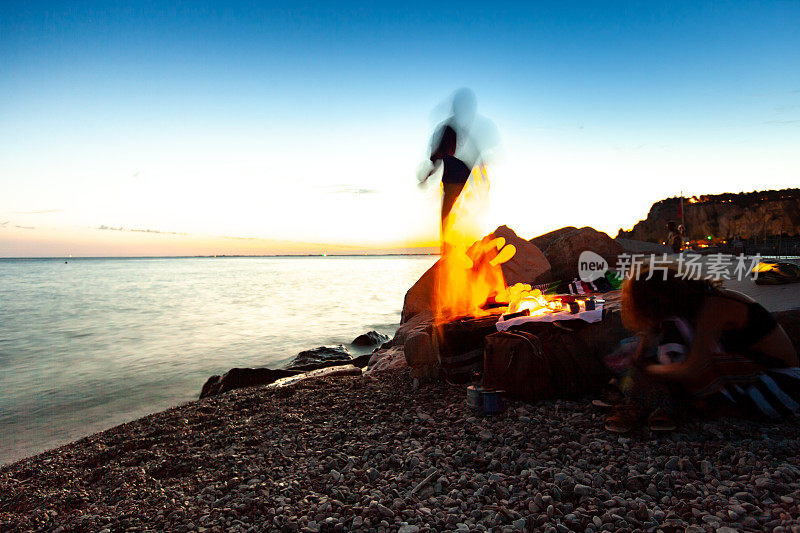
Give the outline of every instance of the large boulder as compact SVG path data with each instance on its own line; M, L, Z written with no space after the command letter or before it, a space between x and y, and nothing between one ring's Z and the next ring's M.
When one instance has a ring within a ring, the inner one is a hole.
M370 373L391 370L400 370L406 366L404 350L404 346L394 346L389 348L376 350L371 356L366 373Z
M406 293L401 318L401 323L404 324L422 312L432 312L433 308L433 301L437 271L441 261L437 261L422 275Z
M491 234L492 238L503 237L508 245L514 245L517 251L510 260L500 265L504 276L507 287L518 283L522 283L534 285L551 281L552 277L551 270L551 264L539 246L520 237L508 226L502 225Z
M530 239L530 242L540 248L543 252L548 248L550 244L563 237L578 231L578 228L573 226L567 226Z
M581 253L588 250L600 255L608 262L610 268L614 268L618 257L623 251L622 246L605 233L590 227L577 228L567 227L534 238L530 241L540 248L550 263L553 279L565 281L570 281L578 276L578 263Z
M302 351L296 356L288 366L289 369L293 368L322 363L337 362L337 363L350 361L352 357L350 353L341 343L340 345L322 346L309 350Z
M434 338L434 318L431 310L423 310L413 316L399 327L390 344L394 346L400 346L404 348L405 361L410 368L412 377L433 377L438 375L440 368L437 349Z
M389 337L386 335L373 330L361 335L360 335L353 340L351 344L358 346L370 346L383 344L383 343L388 341Z
M408 336L404 345L404 352L407 364L413 368L421 367L429 365L436 365L438 362L438 351L434 336L431 332L417 331Z
M410 318L399 326L390 344L394 346L403 346L411 336L420 333L431 335L433 331L434 323L434 316L432 310L425 310L415 314Z
M486 237L493 238L503 237L508 245L514 245L516 252L512 258L501 265L506 284L510 286L519 283L536 284L551 281L550 264L538 246L521 238L511 229L506 226L501 226ZM413 286L407 291L404 302L401 322L405 323L420 312L433 310L433 302L437 272L442 260L440 260L427 270Z

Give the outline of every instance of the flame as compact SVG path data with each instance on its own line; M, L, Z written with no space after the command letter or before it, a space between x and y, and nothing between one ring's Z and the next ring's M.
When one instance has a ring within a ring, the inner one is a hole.
M523 311L527 309L534 316L561 310L561 301L551 301L538 290L526 284L519 283L507 288L501 265L514 257L517 249L503 238L481 237L484 233L481 223L487 202L489 187L488 175L484 165L473 169L470 180L465 186L442 225L442 252L437 273L434 304L437 324L441 324L460 317L479 317L494 313Z
M528 310L530 316L540 316L550 312L561 311L561 304L560 300L554 299L549 299L538 289L534 289L528 284L518 283L506 289L508 297L508 312L515 312Z
M506 246L505 239L480 238L483 234L481 223L485 211L489 188L489 182L485 165L473 168L471 177L455 202L449 214L442 224L442 252L437 273L435 300L436 321L440 323L464 316L483 316L489 314L485 304L496 300L505 289L505 282L500 265L515 255L514 246Z

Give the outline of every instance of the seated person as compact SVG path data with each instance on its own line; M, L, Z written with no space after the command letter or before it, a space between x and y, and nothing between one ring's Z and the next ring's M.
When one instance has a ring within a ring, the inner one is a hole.
M717 287L707 280L684 279L673 270L653 272L643 269L638 277L626 281L623 287L622 314L626 327L644 336L635 357L627 401L619 405L608 419L606 426L610 431L625 432L641 420L647 409L654 410L651 429L671 429L675 425L670 421L677 403L691 406L710 405L733 412L745 412L758 416L773 417L800 412L800 371L797 354L790 339L771 314L759 304L743 294Z

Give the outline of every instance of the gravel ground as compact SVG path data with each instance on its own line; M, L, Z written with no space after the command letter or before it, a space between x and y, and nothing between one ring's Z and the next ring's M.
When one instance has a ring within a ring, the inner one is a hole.
M405 371L374 376L318 379L283 389L246 388L155 414L0 469L0 531L33 530L102 531L312 531L577 530L584 531L685 530L723 531L744 530L800 531L799 429L795 421L771 426L734 420L693 423L668 436L654 436L644 430L621 439L602 430L603 416L584 402L513 403L505 414L494 417L475 416L465 405L464 388L425 382L416 389Z

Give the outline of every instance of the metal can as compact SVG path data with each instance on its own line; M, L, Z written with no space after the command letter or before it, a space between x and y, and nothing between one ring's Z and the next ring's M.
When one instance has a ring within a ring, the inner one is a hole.
M487 389L483 393L483 412L486 414L500 414L505 408L503 397L504 391Z
M483 398L484 390L481 386L477 385L470 385L467 389L467 403L470 408L477 410L483 409Z

